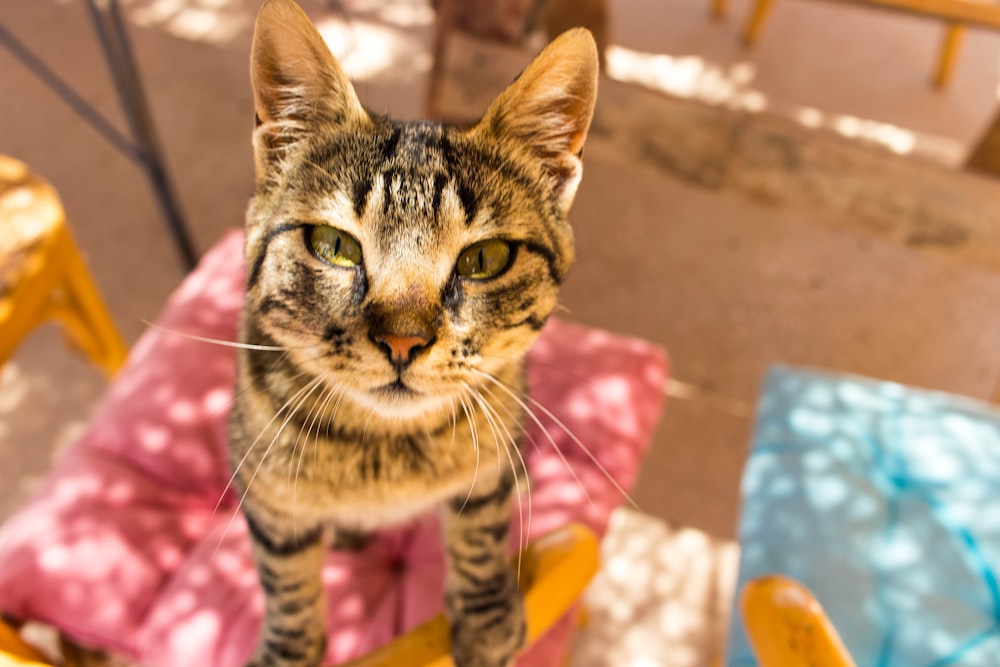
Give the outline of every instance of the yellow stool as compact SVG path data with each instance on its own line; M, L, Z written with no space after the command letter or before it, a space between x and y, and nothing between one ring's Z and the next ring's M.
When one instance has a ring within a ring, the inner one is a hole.
M125 359L127 349L115 327L65 223L65 216L58 195L50 185L19 161L0 155L0 365L7 361L24 338L38 326L51 319L58 320L71 342L108 376L113 375Z

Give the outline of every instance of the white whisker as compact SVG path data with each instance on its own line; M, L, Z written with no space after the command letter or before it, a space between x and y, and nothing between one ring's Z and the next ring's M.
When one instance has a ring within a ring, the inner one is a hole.
M452 402L450 405L450 413L449 417L452 425L452 436L449 444L448 451L449 456L452 454L457 435L457 423L458 419L456 402Z
M518 508L519 526L517 575L520 580L522 560L521 554L526 542L525 533L526 529L523 502L520 484L520 476L510 452L511 447L507 446L509 442L517 452L517 445L511 433L494 409L482 395L477 392L472 395L480 406L493 432L496 443L497 438L497 429L504 429L507 439L504 444L504 450L511 468L511 473L514 477ZM530 532L530 487L529 485L528 529ZM497 443L499 456L499 443Z
M346 393L346 389L342 389L338 397L331 414L327 419L326 432L328 439L331 435L331 431L337 416L343 398Z
M250 491L252 485L260 471L266 459L274 446L280 438L284 430L294 416L317 388L322 386L322 376L317 376L304 386L309 388L307 392L299 398L296 404L288 413L261 457L253 473L248 481L238 504L238 509L241 509ZM294 456L294 445L292 451Z
M470 432L474 450L476 454L476 464L469 490L457 514L461 514L471 497L476 485L478 478L480 458L480 452L476 424L473 418L471 409L463 396L460 396L460 401L470 427ZM471 391L470 387L463 382L463 389L467 392Z
M310 420L315 418L316 411L322 398L329 387L324 387L320 393L320 399L313 402L308 412L300 425L299 432L292 446L289 458L288 472L286 481L291 483L293 474L293 463L296 459L295 454L303 437L303 432L305 429L306 442L308 442L308 434L311 429L309 425ZM303 403L314 392L310 391L308 395L304 398ZM313 388L314 390L324 383L320 383ZM304 445L301 452L304 452L306 447Z
M304 422L308 422L305 433L305 440L299 453L295 468L293 484L293 518L297 501L297 485L301 472L305 453L311 437L314 443L314 452L318 444L320 419L326 407L338 389L337 385L331 385L324 379L324 386L319 398L314 404ZM289 473L291 477L291 465L295 457L295 452L298 447L299 441L302 436L302 429L293 446L289 460ZM317 426L316 438L312 438L312 429Z
M266 430L276 419L281 412L286 410L293 401L297 401L295 407L288 410L288 414L262 456L250 479L247 483L234 512L222 533L213 555L217 552L232 526L243 505L252 484L260 470L264 462L284 428L304 401L306 396L313 391L322 379L321 377L316 377L302 387L279 409L247 450L243 458L235 469L226 490L233 482L252 451L260 440Z
M532 512L531 493L531 481L527 474L527 464L513 435L493 406L487 401L484 407L488 407L493 413L495 417L505 432L511 447L507 449L508 458L510 458L510 448L516 453L527 482L527 524L525 528L523 514L521 510L521 491L518 483L517 487L521 527L523 542L519 538L519 554L526 546L531 533ZM521 423L502 402L498 401L496 396L489 387L482 387L495 402L503 407L509 418ZM514 465L512 458L510 462L513 469ZM516 485L519 480L515 477ZM520 555L519 557L519 569L520 567Z
M141 321L151 328L167 333L192 340L223 346L235 348L262 351L271 351L286 352L290 349L283 346L271 346L251 344L212 338L170 329L145 319ZM313 344L309 346L303 346L303 349L315 347Z
M305 389L309 385L305 385L298 390L282 407L278 409L247 449L244 455L235 467L231 475L219 497L213 511L213 516L217 513L224 499L226 494L232 486L240 470L265 432L278 418L281 414ZM302 371L288 379L289 383L307 374L307 371Z
M640 508L631 496L611 474L601 462L559 418L543 405L531 396L526 396L529 402L542 411L574 442L595 465L621 495L634 509L639 510Z
M476 368L475 371L492 382L517 402L525 412L526 415L537 425L551 445L553 449L562 461L567 470L573 478L591 505L596 507L596 504L574 469L560 449L554 439L537 416L518 394L492 375Z

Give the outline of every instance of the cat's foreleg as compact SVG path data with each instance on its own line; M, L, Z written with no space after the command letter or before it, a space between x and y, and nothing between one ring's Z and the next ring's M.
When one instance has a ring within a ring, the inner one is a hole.
M323 531L320 526L307 526L270 515L257 518L245 511L260 581L265 595L265 618L255 655L247 667L269 666L292 667L320 667L326 649L325 617L325 600L321 577L321 569L325 551Z
M525 639L525 621L522 598L508 556L508 535L514 479L509 471L497 479L497 486L481 495L463 496L452 500L445 511L448 560L445 602L451 628L453 656L457 667L507 667L512 664Z

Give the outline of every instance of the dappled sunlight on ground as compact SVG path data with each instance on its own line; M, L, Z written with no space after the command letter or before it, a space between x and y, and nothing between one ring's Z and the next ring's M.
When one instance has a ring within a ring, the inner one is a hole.
M619 81L635 83L680 97L708 103L760 111L767 107L767 101L761 94L751 90L750 85L756 72L756 66L750 62L742 62L729 66L718 65L696 55L674 56L663 53L645 53L612 44L607 51L607 75Z
M363 81L377 78L385 80L409 80L415 77L423 77L431 68L431 58L429 53L420 49L421 37L401 31L395 27L358 19L348 22L335 18L321 20L316 26L350 78L356 81Z
M316 7L316 3L302 2L303 6L317 22L317 26L336 56L341 59L352 78L365 79L382 76L390 79L421 76L430 69L430 54L420 29L427 29L433 24L434 14L428 3L411 0L355 0ZM260 1L256 0L123 0L131 22L140 27L160 29L178 38L224 47L240 37L250 34Z
M946 164L957 164L964 155L965 148L956 140L928 135L888 123L825 111L817 108L792 104L771 98L754 86L758 65L749 59L728 65L719 64L699 55L674 56L663 53L646 53L611 44L607 54L607 75L613 79L639 85L685 99L752 113L766 112L793 120L809 128L829 130L847 139L875 145L901 155L912 155Z
M419 0L345 0L343 3L352 17L372 21L378 21L404 27L430 26L434 20L435 15L429 1Z
M428 2L421 0L300 0L300 5L309 15L350 78L354 81L362 100L371 110L401 118L421 116L424 96L423 86L431 65L430 35L433 27L435 15ZM127 20L136 27L161 32L184 41L208 45L226 51L248 54L255 18L261 0L121 0ZM132 36L138 42L143 39L141 31ZM394 97L392 106L386 105L385 97Z
M736 573L738 548L734 542L715 538L697 530L671 527L656 519L627 509L619 509L614 513L602 547L602 568L586 595L587 622L574 643L572 664L576 667L706 667L712 657L721 654Z
M252 0L123 0L130 18L136 25L144 27L158 27L175 36L184 39L218 45L225 45L251 27L259 3Z

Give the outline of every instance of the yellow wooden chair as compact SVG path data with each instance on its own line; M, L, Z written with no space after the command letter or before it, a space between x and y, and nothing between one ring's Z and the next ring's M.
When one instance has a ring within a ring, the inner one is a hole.
M125 359L127 349L115 327L66 225L65 215L57 193L49 184L19 161L0 155L0 364L6 362L26 336L38 326L50 320L60 323L71 342L108 376L113 375Z
M520 555L520 585L524 598L527 621L527 645L531 645L571 610L598 569L598 540L591 530L579 524L571 524L531 543ZM444 616L439 615L408 633L399 637L382 648L349 663L343 667L452 667L448 624ZM42 654L22 639L16 630L0 621L0 665L10 664L31 667L51 667ZM69 656L64 667L84 667Z
M857 667L819 603L807 588L794 580L778 575L752 579L744 588L740 596L740 611L750 644L759 662L760 667Z

